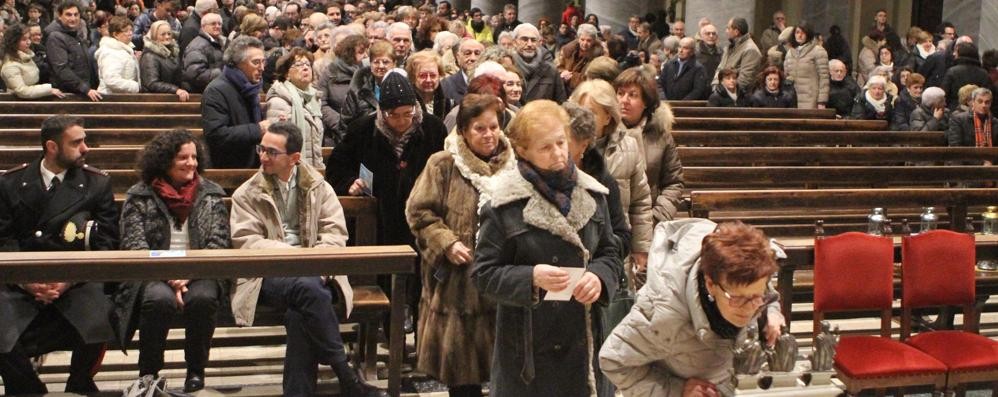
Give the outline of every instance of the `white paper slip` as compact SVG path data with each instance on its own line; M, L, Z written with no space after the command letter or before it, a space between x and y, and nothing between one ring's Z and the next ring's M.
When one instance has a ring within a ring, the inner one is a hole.
M153 250L149 252L149 258L157 258L178 257L186 257L186 250Z
M547 301L567 301L572 298L572 294L577 284L586 270L585 268L575 267L558 267L561 269L566 271L569 276L569 282L568 287L561 291L556 292L548 291L544 298Z

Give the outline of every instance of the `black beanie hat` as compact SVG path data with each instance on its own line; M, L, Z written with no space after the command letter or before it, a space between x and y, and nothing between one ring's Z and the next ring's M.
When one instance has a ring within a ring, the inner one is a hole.
M405 75L404 71L400 69L392 69L387 73L382 82L379 103L380 110L387 111L401 106L417 104L417 97L414 89Z

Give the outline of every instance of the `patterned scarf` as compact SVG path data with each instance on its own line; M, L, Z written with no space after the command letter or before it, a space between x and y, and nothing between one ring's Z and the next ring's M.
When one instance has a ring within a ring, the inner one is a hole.
M200 182L199 176L196 172L194 178L189 182L183 185L178 189L162 178L157 178L153 179L151 186L156 193L166 204L171 214L176 220L176 226L179 228L187 219L193 206L196 192Z
M973 117L974 122L975 142L977 147L992 147L992 124L990 115L986 115L983 121L980 116L975 114Z
M517 162L518 169L522 177L526 180L546 199L557 207L559 211L563 216L567 216L571 208L571 195L577 183L577 176L575 164L569 160L568 166L564 170L554 172L540 170L526 160L521 158Z

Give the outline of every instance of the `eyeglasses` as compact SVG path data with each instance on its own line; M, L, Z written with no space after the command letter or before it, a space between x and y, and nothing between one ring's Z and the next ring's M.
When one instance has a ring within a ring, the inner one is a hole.
M540 38L535 37L522 36L516 39L518 41L530 43L535 43L539 42Z
M715 36L719 33L712 31L707 31L709 32L704 32L703 35L708 36Z
M371 64L375 66L386 66L391 65L395 62L394 61L386 59L376 59L371 61Z
M300 61L291 65L291 68L303 69L307 68L311 68L311 64L307 61Z
M418 79L437 79L440 75L436 73L419 73L417 76Z
M265 154L269 157L276 157L280 155L287 154L287 152L277 150L277 149L267 147L258 144L255 147L257 154Z
M758 305L757 307L761 307L776 301L780 297L777 293L768 291L762 294L750 295L749 296L733 295L727 292L725 288L719 283L715 283L721 290L724 296L729 302L730 305L735 308L741 308L750 303Z

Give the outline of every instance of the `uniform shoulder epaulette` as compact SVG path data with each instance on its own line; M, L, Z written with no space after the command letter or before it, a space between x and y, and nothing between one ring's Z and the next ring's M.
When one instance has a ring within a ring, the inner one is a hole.
M29 163L23 163L19 165L6 170L3 174L0 174L0 176L5 175L9 175L13 173L18 172L25 169L29 166Z
M103 176L109 176L108 172L98 168L91 166L88 164L84 164L82 168L85 171Z

